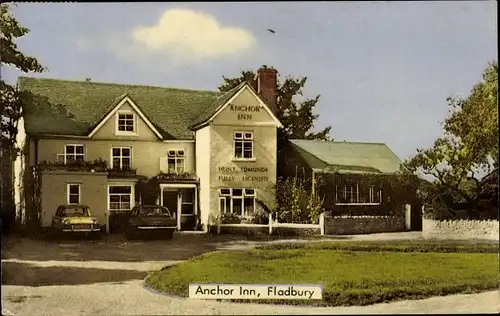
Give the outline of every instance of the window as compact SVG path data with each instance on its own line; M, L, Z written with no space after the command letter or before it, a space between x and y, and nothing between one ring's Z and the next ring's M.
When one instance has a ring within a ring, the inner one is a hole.
M81 197L80 190L80 184L67 184L67 198L68 204L80 204Z
M118 113L117 124L117 131L123 133L134 133L135 131L135 117L134 113L133 113L121 112L123 113Z
M245 217L250 217L254 215L255 211L255 201L256 195L254 189L247 189L235 188L231 189L227 188L220 188L219 193L220 208L221 214L225 214L230 213L238 215Z
M183 216L185 213L186 215L193 214L195 213L194 204L195 195L193 189L183 189L182 192L181 207Z
M168 173L184 173L185 154L184 150L168 150Z
M356 204L373 205L377 205L382 203L382 191L380 187L373 185L368 185L350 184L352 185L336 186L336 205L349 204Z
M132 204L131 200L132 196L132 187L129 185L123 186L109 186L109 210L114 211L130 211Z
M112 160L111 158L112 163L111 168L114 169L130 169L131 167L131 148L129 147L115 147L111 149L112 153Z
M238 159L253 159L253 132L234 132L234 157Z
M69 163L82 162L84 161L84 145L76 144L68 144L70 145L65 145L65 152L63 157L62 158L58 157L58 161L59 161L63 160L65 164Z

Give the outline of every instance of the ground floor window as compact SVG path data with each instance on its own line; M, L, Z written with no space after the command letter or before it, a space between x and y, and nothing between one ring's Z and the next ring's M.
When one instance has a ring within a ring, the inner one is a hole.
M109 187L109 192L108 190L109 200L109 210L114 211L126 211L131 209L132 191L132 187L129 185L114 185Z
M254 215L256 205L255 200L256 198L255 189L239 188L220 188L219 191L219 206L221 214L233 214L242 216L246 217L250 217Z
M364 205L371 204L375 204L377 205L382 203L382 191L381 187L372 185L349 184L351 185L336 186L336 205L349 204L359 204Z
M80 184L67 184L67 198L68 204L80 204L81 202L81 195Z

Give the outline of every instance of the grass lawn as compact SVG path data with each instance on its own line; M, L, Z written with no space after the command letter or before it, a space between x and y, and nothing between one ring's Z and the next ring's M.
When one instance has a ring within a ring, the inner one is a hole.
M415 299L455 293L470 293L499 288L498 245L484 244L464 244L454 243L453 246L434 243L429 244L421 242L398 243L392 242L387 244L364 242L319 242L306 245L281 245L246 251L214 252L200 256L179 265L150 274L147 279L149 286L157 290L176 295L188 296L188 284L195 283L289 284L321 284L323 288L323 301L317 301L268 301L262 300L259 302L276 303L339 306L344 305L363 305L400 299Z

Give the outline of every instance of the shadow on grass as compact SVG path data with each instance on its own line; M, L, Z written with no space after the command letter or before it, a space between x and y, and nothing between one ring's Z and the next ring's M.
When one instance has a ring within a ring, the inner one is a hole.
M147 272L124 270L114 270L90 268L58 267L37 267L33 265L7 262L2 264L2 285L34 286L65 285L77 285L98 283L105 282L120 282L143 279L147 276Z

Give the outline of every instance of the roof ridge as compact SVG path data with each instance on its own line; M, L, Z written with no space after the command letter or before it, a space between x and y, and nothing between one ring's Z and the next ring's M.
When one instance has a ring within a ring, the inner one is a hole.
M44 78L24 76L18 76L18 80L24 79L33 80L38 80L53 81L73 83L78 83L90 85L106 85L130 87L149 88L165 89L183 91L201 92L205 92L215 94L219 94L222 92L211 90L204 90L196 89L182 88L162 86L147 85L133 84L127 84L107 82L99 82L79 80L58 79L54 78Z
M198 115L192 122L191 126L193 126L197 124L197 123L205 114L211 112L209 111L217 112L226 102L220 105L215 109L211 109L212 106L222 99L234 92L240 90L243 86L247 85L246 81L244 81L227 91L217 97L209 106L205 108L205 110Z
M291 139L291 141L299 141L314 142L329 143L342 144L340 143L355 144L362 144L379 145L383 145L387 146L387 144L386 143L378 142L369 142L351 141L337 141L321 140L317 140L299 139Z

